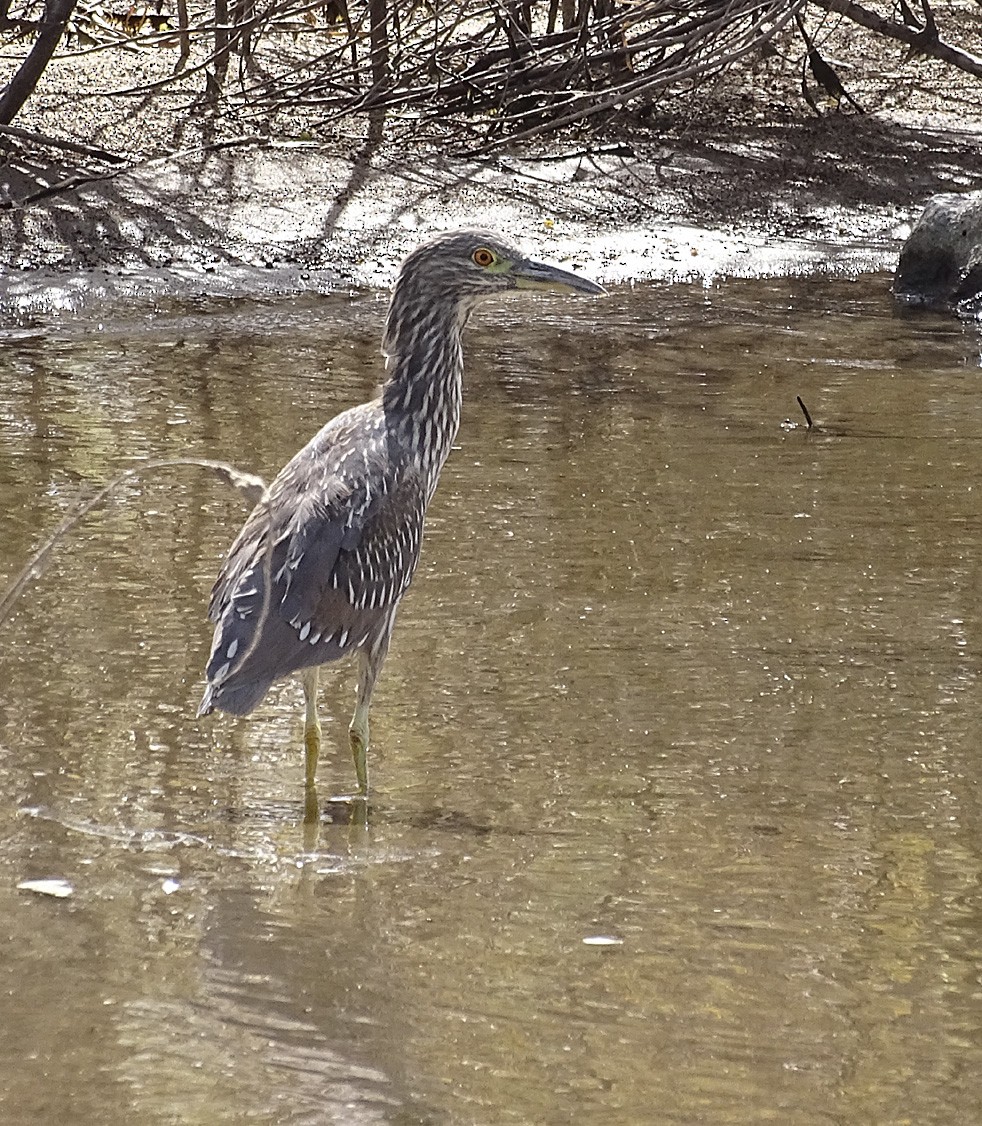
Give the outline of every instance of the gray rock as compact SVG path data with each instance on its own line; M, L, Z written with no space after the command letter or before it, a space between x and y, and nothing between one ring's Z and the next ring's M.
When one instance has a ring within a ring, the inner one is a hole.
M900 301L936 308L973 308L982 302L982 191L960 194L944 194L933 197L916 223L902 249L893 285L893 292Z

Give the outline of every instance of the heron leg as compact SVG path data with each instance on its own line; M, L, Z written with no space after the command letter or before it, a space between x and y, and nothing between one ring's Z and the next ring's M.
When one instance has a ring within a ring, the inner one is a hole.
M356 707L349 728L349 735L359 792L365 796L368 791L367 752L369 744L369 711L374 687L388 649L388 634L371 646L359 650L359 678Z
M305 700L304 742L305 746L305 783L309 792L314 787L321 743L321 727L317 711L318 670L316 666L302 671L301 676Z

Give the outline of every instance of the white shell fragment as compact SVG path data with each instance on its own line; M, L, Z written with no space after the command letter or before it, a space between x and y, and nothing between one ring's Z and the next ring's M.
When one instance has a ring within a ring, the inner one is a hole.
M59 898L68 898L74 893L73 885L66 880L57 878L48 878L46 879L32 879L21 881L16 885L19 890L28 890L43 895Z

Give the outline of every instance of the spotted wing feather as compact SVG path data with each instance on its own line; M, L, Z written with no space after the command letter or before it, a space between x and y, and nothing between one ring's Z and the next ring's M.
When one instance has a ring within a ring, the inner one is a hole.
M377 404L365 404L334 419L284 469L246 523L230 551L213 590L209 613L216 626L212 652L207 668L209 685L199 710L203 715L216 707L239 715L253 710L274 680L306 667L332 661L390 631L396 607L410 580L418 559L423 513L423 492L414 469L395 456Z

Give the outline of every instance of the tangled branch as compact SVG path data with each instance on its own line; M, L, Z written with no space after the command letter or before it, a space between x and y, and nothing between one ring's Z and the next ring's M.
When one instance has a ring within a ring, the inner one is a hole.
M822 85L835 87L839 80L805 30L805 18L847 20L976 77L982 77L982 58L944 35L929 0L871 0L879 11L852 0L356 0L195 0L139 0L113 9L107 0L0 0L0 29L18 41L36 36L36 43L0 98L0 123L8 122L36 77L39 61L63 32L69 47L57 57L76 59L110 49L155 53L178 47L177 66L97 94L101 96L151 96L176 87L220 117L249 125L302 118L304 129L326 128L355 115L408 122L415 128L452 123L469 131L483 149L510 139L525 139L697 88L742 61L775 49L806 61Z

